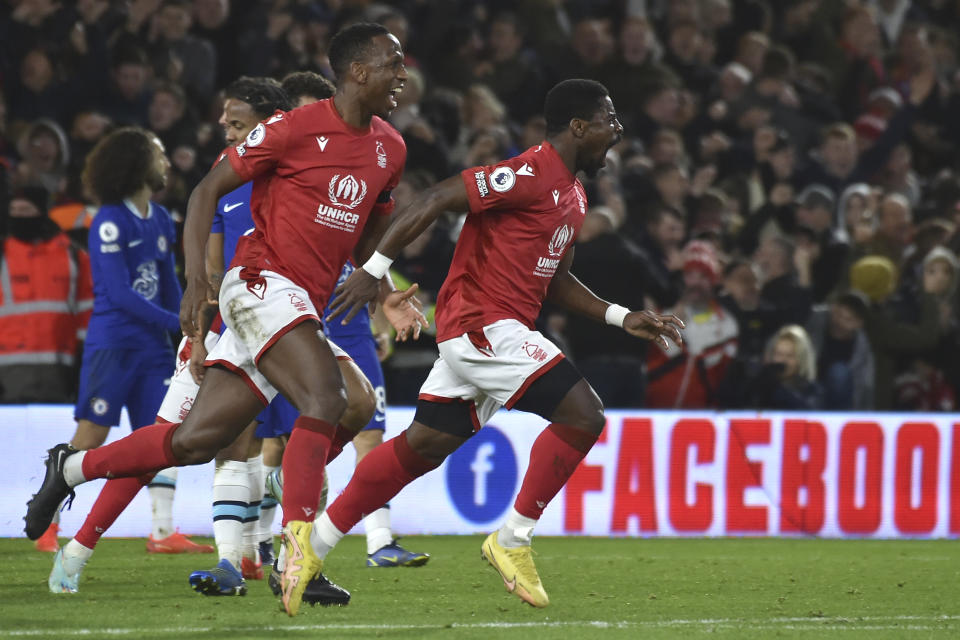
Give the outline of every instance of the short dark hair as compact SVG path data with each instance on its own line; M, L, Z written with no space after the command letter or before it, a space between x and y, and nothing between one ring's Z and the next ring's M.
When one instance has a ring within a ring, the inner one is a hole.
M277 80L267 77L256 77L242 76L228 85L224 92L225 98L238 100L248 104L256 115L262 119L272 115L277 109L286 111L292 108L290 99Z
M372 54L372 38L383 35L390 35L389 30L381 24L365 22L359 22L351 25L341 30L332 38L328 50L328 56L331 67L338 81L342 80L345 76L351 63L362 60Z
M146 184L148 175L154 163L152 133L139 127L124 127L114 131L99 141L87 157L82 174L82 181L91 194L100 204L117 203L137 192Z
M178 102L181 107L186 107L187 99L184 89L179 85L173 82L162 80L155 83L154 94L161 93L166 93L172 96Z
M300 71L291 73L284 77L281 83L283 89L294 107L301 97L309 97L321 100L333 96L335 92L335 86L327 79L318 73L310 71Z
M569 79L561 82L554 86L548 93L546 97L544 107L547 135L554 135L561 132L567 128L571 119L578 118L590 120L601 107L605 98L609 96L609 92L605 86L597 81L585 79Z
M846 307L848 309L862 321L865 321L869 312L869 301L865 295L854 289L849 289L838 295L834 301L834 304Z

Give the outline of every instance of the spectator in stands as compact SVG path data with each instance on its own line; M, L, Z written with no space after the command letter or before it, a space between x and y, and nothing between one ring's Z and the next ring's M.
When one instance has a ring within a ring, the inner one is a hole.
M113 60L111 67L111 83L108 91L101 97L99 109L119 125L128 125L145 126L148 121L148 112L152 94L148 81L151 71L146 53L142 49L126 40L122 40L114 47Z
M787 325L778 330L769 343L765 360L766 366L753 388L756 397L747 402L746 406L759 408L809 411L823 409L822 390L817 381L816 356L806 331L800 325Z
M649 270L644 285L648 294L660 308L672 307L676 302L682 283L682 273L683 263L682 248L686 235L683 216L675 209L668 206L656 204L643 222L630 222L636 226L626 230L626 234L647 254Z
M634 135L635 116L639 112L650 85L662 82L679 84L675 74L667 67L657 62L657 46L656 37L648 20L641 16L632 16L624 20L620 27L617 55L605 66L601 74L604 83L608 88L621 116L626 131Z
M87 253L74 247L69 239L47 215L48 193L40 187L24 187L15 192L4 215L1 263L4 276L0 285L0 403L69 403L75 395L76 365L93 302L91 270Z
M740 377L755 370L760 364L767 344L770 338L783 324L779 310L769 302L762 299L757 267L752 261L736 257L724 269L718 300L736 319L738 330L737 364L741 372Z
M870 186L865 183L856 183L847 187L841 195L838 203L835 224L837 231L837 236L847 242L861 258L865 253L859 247L863 248L872 241L876 228L875 198Z
M796 213L797 232L794 236L798 251L805 251L808 255L795 263L810 269L809 278L813 300L818 303L823 302L831 291L836 287L838 274L846 264L849 247L837 234L833 226L835 203L833 194L827 188L812 184L802 192L797 200ZM806 281L807 275L800 279Z
M870 254L885 256L900 268L906 251L913 238L913 219L912 210L906 197L898 193L887 193L881 201L879 207L877 228L868 249Z
M187 96L179 85L169 82L161 82L156 85L148 110L148 123L150 130L158 136L166 148L173 149L181 145L192 146L196 144L196 135L194 126L187 119Z
M863 329L869 302L864 295L856 291L848 291L839 295L829 305L821 305L814 308L808 321L807 330L817 358L818 379L823 389L823 408L827 410L848 410L871 411L874 406L874 363L871 347Z
M487 44L488 55L475 66L474 74L478 82L486 84L504 104L515 121L521 122L540 112L545 94L540 66L532 52L524 49L525 30L514 13L502 12L495 15L490 22Z
M776 235L772 235L763 240L752 258L759 270L761 286L761 299L777 310L781 318L781 324L798 324L805 323L811 310L812 300L810 256L809 252L798 254L796 244L788 238Z
M738 327L734 316L718 303L714 290L720 276L720 266L714 249L709 243L693 240L683 250L683 291L677 304L667 312L676 315L686 324L683 343L679 345L670 345L668 349L652 349L648 351L646 406L652 408L706 408L719 406L718 390L728 367L737 354Z
M851 287L865 294L871 301L864 325L874 355L875 367L875 409L889 410L894 407L894 379L899 359L911 358L927 352L935 346L940 336L939 312L935 298L924 292L917 298L918 320L914 322L903 321L897 316L895 307L890 302L890 298L896 289L898 278L897 266L889 259L882 256L865 256L852 265L850 273Z
M206 104L213 95L216 84L217 54L210 42L189 33L193 20L191 5L188 0L165 0L154 18L155 37L150 40L155 76L180 84L199 104Z
M56 198L67 186L66 173L70 158L69 144L63 129L54 121L47 119L40 119L30 124L20 137L17 146L21 161L16 167L11 177L11 183L14 188L29 187L41 187Z

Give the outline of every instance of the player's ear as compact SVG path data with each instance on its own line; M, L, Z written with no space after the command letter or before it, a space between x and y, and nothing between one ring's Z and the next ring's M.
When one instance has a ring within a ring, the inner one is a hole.
M368 68L365 63L358 61L350 62L350 74L358 84L365 84L368 76Z
M569 129L575 137L580 138L584 135L586 127L586 123L583 119L579 118L572 118L569 123Z

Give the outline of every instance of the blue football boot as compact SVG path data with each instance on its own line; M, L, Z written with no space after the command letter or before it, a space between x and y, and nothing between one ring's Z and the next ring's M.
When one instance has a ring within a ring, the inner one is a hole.
M192 572L189 577L190 584L194 590L205 595L217 596L246 595L247 591L246 583L239 571L226 559L221 559L214 569L196 571Z
M367 561L367 567L416 567L421 566L427 563L429 559L429 554L408 551L399 545L395 538L391 543L382 547L372 554L368 554Z

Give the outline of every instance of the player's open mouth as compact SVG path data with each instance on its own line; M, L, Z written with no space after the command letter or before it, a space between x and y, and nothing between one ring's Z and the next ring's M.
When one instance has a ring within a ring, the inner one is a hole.
M391 108L395 108L398 106L397 97L403 90L403 85L394 88L389 91L389 96Z

